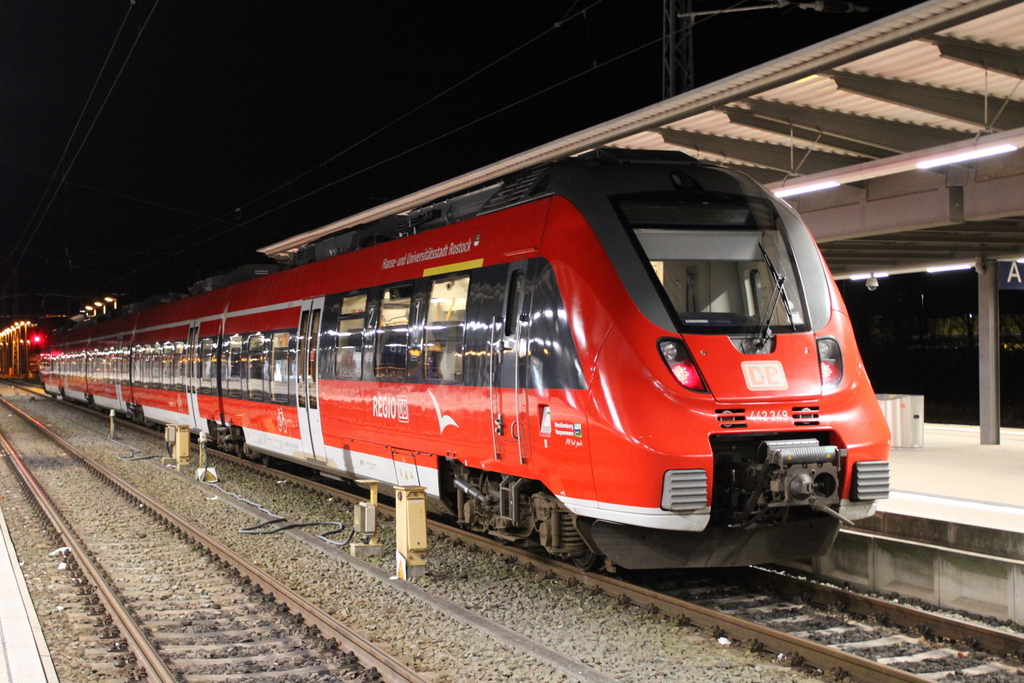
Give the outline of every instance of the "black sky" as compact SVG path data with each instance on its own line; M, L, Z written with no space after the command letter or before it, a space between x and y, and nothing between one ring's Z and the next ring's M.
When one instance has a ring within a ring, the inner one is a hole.
M0 322L37 314L71 314L97 296L114 295L127 302L170 291L184 291L199 278L248 262L261 262L256 249L658 101L661 94L660 0L449 1L444 3L145 0L58 2L10 0L0 5ZM857 0L873 10L866 14L834 15L791 9L724 15L700 23L695 30L695 72L700 86L913 5L909 0ZM733 0L694 0L695 10L718 9L739 4ZM447 93L454 86L522 46L520 50Z

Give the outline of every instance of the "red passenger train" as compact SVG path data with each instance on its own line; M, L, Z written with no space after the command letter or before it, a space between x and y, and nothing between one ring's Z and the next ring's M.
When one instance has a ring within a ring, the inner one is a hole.
M297 461L331 475L426 487L432 506L471 528L587 565L601 561L628 568L731 566L819 555L829 550L841 521L867 517L888 493L888 431L861 363L845 306L807 229L789 206L739 172L701 164L683 154L601 150L524 171L487 187L408 213L349 229L300 250L289 268L89 324L55 337L40 371L47 392L154 423L186 424L240 453Z

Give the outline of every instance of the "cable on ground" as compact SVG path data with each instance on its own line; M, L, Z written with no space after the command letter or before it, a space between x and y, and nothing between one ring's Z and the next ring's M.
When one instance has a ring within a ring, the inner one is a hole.
M227 490L215 483L206 484L217 490L259 510L265 514L274 518L246 528L239 529L239 533L254 534L271 534L288 529L312 526L335 526L335 529L321 534L317 534L317 538L327 543L340 547L344 547L350 544L355 534L355 528L351 529L348 537L343 543L326 537L331 535L341 533L346 528L343 523L335 521L324 521L300 523L290 523L271 529L264 529L267 525L287 522L287 518L275 514L258 503L244 498L236 493Z

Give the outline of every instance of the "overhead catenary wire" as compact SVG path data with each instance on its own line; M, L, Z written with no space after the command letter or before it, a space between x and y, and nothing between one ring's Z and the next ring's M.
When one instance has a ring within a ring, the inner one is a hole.
M304 172L251 200L208 220L190 230L180 232L173 238L147 248L146 251L152 251L161 246L206 229L217 223L227 222L228 217L236 216L240 209L249 207L262 201L305 177L365 143L434 102L501 63L565 24L581 16L585 17L587 11L600 4L605 0L596 0L580 10L572 12L575 2L561 19L537 35L484 66L393 120ZM165 254L157 259L106 282L104 287L108 287L144 269L190 250L196 246L218 238L235 229L248 226L253 222L332 186L368 171L401 156L400 154L379 163L373 164L345 177L327 184L293 199L266 210L244 221L231 224L231 226L198 242L194 242L177 251ZM464 126L408 150L408 153L461 130ZM488 116L471 123L466 126L485 120Z
M174 237L148 247L144 251L152 251L192 234L206 229L213 225L226 222L242 208L251 206L278 192L365 143L434 102L501 63L565 24L580 16L585 16L586 11L602 3L605 0L596 0L574 14L575 1L563 18L532 38L494 60L393 120L309 169L248 202L214 217L203 216L207 221L190 230L177 233ZM232 223L229 227L206 238L197 243L193 242L177 251L166 254L157 259L106 282L101 289L107 288L153 265L174 257L192 249L196 246L220 237L234 229L247 226L254 221L293 203L290 201L271 209L264 211L250 219L239 223ZM298 199L308 197L312 193L307 193ZM375 165L367 168L360 172L372 169ZM320 187L316 192L330 186ZM138 253L132 254L137 257Z
M586 12L605 0L596 0L584 8L572 14L575 1L563 18L535 36L470 74L367 135L304 172L245 204L241 207L248 207L285 188L328 164L381 134L385 131L491 69L579 16L586 18Z
M135 6L132 2L128 8L122 20L85 102L58 160L54 172L49 175L46 187L29 220L18 239L16 245L21 243L32 226L49 194L54 181L59 173L78 130L93 98L97 88L105 73L111 57L118 42L129 17ZM13 249L9 254L0 261L0 265L5 264L15 253L17 249Z
M349 180L441 140L502 113L575 80L661 42L663 37L659 37L553 84L469 122L456 127L414 146L341 177L326 183L310 191L281 203L237 224L212 234L177 251L165 254L156 260L124 273L106 282L105 286L108 287L152 265L177 256L197 246L221 237L229 232L310 197L338 184ZM190 234L210 227L214 223L211 221L181 235ZM244 205L249 206L273 194L274 190ZM234 212L233 210L222 215L227 216ZM321 168L322 163L313 168Z
M261 218L320 192L339 183L346 181L411 153L491 118L593 72L661 42L664 38L660 37L642 44L601 63L597 64L511 103L467 123L460 125L419 144L408 148L385 159L378 161L299 196L293 198L261 213L245 222Z
M46 191L41 202L45 201L45 206L37 220L38 206L18 243L18 246L0 265L6 263L11 256L16 260L9 268L9 274L0 291L0 297L5 294L24 255L44 221L58 193L59 189L68 176L119 81L160 0L155 0L143 23L139 27L133 42L105 96L70 160L60 174L56 189L46 200ZM58 170L53 174L56 176L65 157L95 90L105 70L111 54L118 41L128 17L135 6L135 0L131 0L129 7L116 36L82 112L58 164Z
M261 211L253 216L212 233L177 250L163 253L157 258L108 280L102 287L107 288L139 272L218 238L319 193L412 153L487 120L578 79L660 43L664 37L660 35L654 39L581 71L477 118L352 172ZM242 208L247 208L262 201L366 142L472 79L480 75L556 29L578 17L584 17L586 12L604 0L598 0L572 13L572 6L566 16L534 37L429 99L311 168L250 201L229 210L189 230L178 233L175 240L205 230L218 223L225 222ZM697 25L714 17L708 16L696 20L693 25Z

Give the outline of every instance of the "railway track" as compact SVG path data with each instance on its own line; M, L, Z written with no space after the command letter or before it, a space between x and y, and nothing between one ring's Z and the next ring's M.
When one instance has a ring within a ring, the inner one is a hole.
M34 420L35 434L27 430L0 438L9 464L19 473L23 486L60 537L72 583L78 583L75 620L85 619L92 647L85 648L95 671L129 680L144 679L161 682L386 680L424 683L424 679L336 621L194 525L89 459ZM80 468L86 468L105 486L80 486ZM42 434L53 443L39 443ZM54 454L53 444L65 453Z
M535 567L548 577L580 584L623 601L660 612L705 629L735 645L775 653L788 663L813 667L835 680L882 681L939 680L948 676L984 683L1023 681L1024 636L887 600L883 600L783 573L757 568L700 572L695 580L692 572L635 572L623 577L587 572L561 561L520 550L436 520L429 521L431 531L443 538L515 558L519 563ZM269 477L282 478L324 495L346 497L357 504L363 496L217 451L219 457ZM393 507L379 506L386 515L394 515Z
M713 578L686 573L644 573L621 577L581 572L572 566L497 543L461 530L432 522L432 531L447 542L482 548L536 568L547 583L585 586L587 590L612 596L621 604L630 604L671 616L678 623L697 625L734 646L774 653L774 660L811 668L829 680L894 681L938 680L947 676L981 682L1024 680L1019 667L1024 641L1015 634L964 621L763 570L717 572ZM329 497L362 500L357 494L222 453L216 456L279 481L288 481Z

